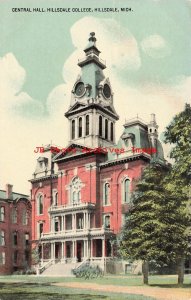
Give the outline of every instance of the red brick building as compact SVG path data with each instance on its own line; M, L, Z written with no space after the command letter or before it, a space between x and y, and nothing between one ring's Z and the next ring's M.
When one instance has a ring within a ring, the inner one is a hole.
M0 190L0 274L10 274L15 271L19 271L28 269L31 265L31 252L30 248L31 230L31 204L27 195L19 194L12 191L12 185L8 184L6 186L6 190Z
M158 139L158 126L153 113L151 120L148 124L138 118L127 121L122 134L118 142L115 141L115 124L119 117L116 112L114 106L113 92L109 79L104 76L105 63L99 57L100 52L96 46L95 34L91 32L88 44L84 51L86 56L77 62L82 71L78 76L71 93L71 99L70 106L65 115L68 119L70 133L69 144L57 154L55 148L50 145L45 148L45 152L38 158L36 169L31 180L32 186L32 241L38 247L41 257L42 269L51 264L58 262L62 264L79 262L88 260L92 263L97 263L104 268L105 261L114 256L113 242L116 236L120 231L130 204L130 197L136 179L140 177L142 169L152 160L157 160L161 163L165 163L161 144Z

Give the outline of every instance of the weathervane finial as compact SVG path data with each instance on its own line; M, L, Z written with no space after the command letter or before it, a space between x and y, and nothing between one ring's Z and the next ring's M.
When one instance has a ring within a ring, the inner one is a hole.
M95 43L96 41L95 32L91 32L90 34L89 41L91 41Z

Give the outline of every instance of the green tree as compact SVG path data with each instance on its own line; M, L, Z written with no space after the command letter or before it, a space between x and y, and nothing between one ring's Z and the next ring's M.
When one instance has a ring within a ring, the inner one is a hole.
M184 260L185 256L189 254L188 236L189 234L189 226L188 222L190 217L188 208L189 202L189 190L191 190L191 108L189 104L185 104L185 109L174 117L169 126L167 126L165 133L165 143L169 143L173 146L171 151L170 156L173 160L172 168L170 173L166 180L166 187L170 193L177 203L179 203L180 223L182 222L182 229L181 227L182 236L185 240L182 243L182 248L176 249L176 258L178 266L178 283L182 285L184 278Z
M132 260L143 260L143 283L148 285L148 280L149 262L155 260L162 262L165 260L166 254L160 243L163 243L163 238L160 231L165 231L160 213L162 204L165 202L165 192L162 183L164 177L168 170L166 167L154 163L147 166L144 170L141 179L137 182L135 190L132 196L132 205L129 211L124 227L122 231L120 249L121 255L125 258Z
M156 163L152 163L145 168L143 172L142 177L138 182L132 197L132 206L128 213L128 217L122 232L121 248L121 253L123 257L133 260L141 259L143 262L143 283L148 285L149 262L156 262L160 267L175 263L181 268L182 261L180 258L183 253L188 253L188 247L187 230L189 222L189 218L185 213L185 208L184 204L185 195L180 192L178 198L176 197L171 188L171 181L169 181L171 170L169 168Z

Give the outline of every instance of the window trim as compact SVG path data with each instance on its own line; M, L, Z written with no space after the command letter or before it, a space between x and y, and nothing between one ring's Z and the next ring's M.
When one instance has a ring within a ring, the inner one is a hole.
M0 266L3 265L7 264L6 263L6 256L5 251L1 251L3 252L0 252Z
M0 246L5 246L5 230L1 229L0 232Z
M107 213L105 214L103 214L103 225L105 229L111 229L111 214ZM106 227L106 218L109 217L109 227Z
M111 196L111 187L109 182L108 181L104 183L103 188L103 206L110 206L111 204L111 200L110 202ZM108 186L107 203L106 202L106 186Z
M43 193L39 193L37 197L37 215L39 216L44 214L44 197ZM42 200L42 213L39 211L41 211L40 206L40 197Z
M0 207L0 222L4 222L5 220L5 207L6 206L2 205ZM3 217L2 218L2 216L3 216Z
M125 204L129 204L130 202L131 193L130 189L131 181L129 177L127 176L123 178L122 185L122 203ZM125 194L126 196L125 183L127 181L129 182L128 189L128 201L125 201L125 196L126 198Z

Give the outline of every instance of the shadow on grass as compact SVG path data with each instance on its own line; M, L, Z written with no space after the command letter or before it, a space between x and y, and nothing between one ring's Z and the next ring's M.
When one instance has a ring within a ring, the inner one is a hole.
M19 282L21 283L0 283L0 300L74 300L78 299L83 300L96 300L100 299L109 300L108 296L101 295L77 294L69 294L61 293L63 294L56 293L36 292L37 291L31 292L26 292L27 288L36 287L42 286L46 287L52 285L49 283L23 283Z
M154 287L165 288L191 288L191 284L187 284L179 285L175 283L173 284L149 284L150 287Z
M87 300L110 299L106 296L98 296L82 294L73 294L75 295L67 294L62 294L62 295L54 293L17 293L9 294L11 293L5 294L3 293L2 295L0 292L0 300L42 300L73 300L78 299Z

